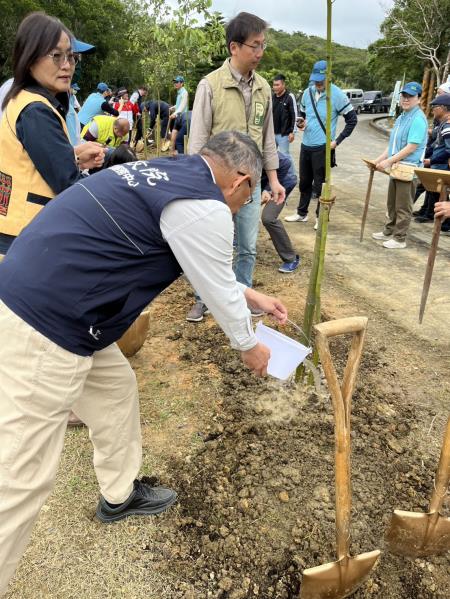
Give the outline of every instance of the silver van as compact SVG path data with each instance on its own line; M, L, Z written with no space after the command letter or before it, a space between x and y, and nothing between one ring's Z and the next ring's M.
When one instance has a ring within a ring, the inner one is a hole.
M363 109L363 89L345 89L341 91L343 91L347 96L350 102L357 113L360 114Z

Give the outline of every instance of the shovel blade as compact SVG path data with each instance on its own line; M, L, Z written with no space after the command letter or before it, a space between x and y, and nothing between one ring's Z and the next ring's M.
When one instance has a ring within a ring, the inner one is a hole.
M393 514L387 536L387 541L391 552L397 554L410 557L421 557L434 555L438 555L450 550L450 518L439 515L433 514L409 512L399 510L395 510Z
M362 554L355 557L347 557L340 560L304 570L301 585L300 599L342 599L351 595L364 583L369 576L377 561L380 554L379 549L374 551Z

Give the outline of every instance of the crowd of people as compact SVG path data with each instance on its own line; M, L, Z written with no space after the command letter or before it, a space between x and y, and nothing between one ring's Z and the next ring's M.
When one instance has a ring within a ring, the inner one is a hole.
M247 367L257 376L266 375L270 351L255 337L251 317L268 313L281 325L288 319L284 303L253 289L260 217L282 262L277 270L288 275L298 270L301 258L279 216L298 179L290 149L298 129L303 131L299 169L300 200L296 213L285 218L289 223L306 223L311 199L319 200L325 176L326 61L316 61L299 109L281 73L269 84L256 70L266 47L267 22L255 15L240 12L226 27L227 60L198 83L191 113L184 78L178 74L172 81L177 92L175 104L147 99L148 89L143 84L132 93L123 86L114 92L102 81L80 106L76 98L80 86L71 83L79 53L72 33L58 20L43 13L32 13L23 20L16 35L13 57L13 77L1 91L3 113L0 124L0 335L0 592L4 593L28 542L34 522L53 485L68 422L74 412L88 427L94 448L94 465L101 492L96 514L101 522L110 523L135 514L150 515L162 512L176 501L176 492L138 479L142 455L136 377L116 343L148 304L184 272L195 291L196 300L186 318L197 323L210 311ZM436 124L427 142L427 121L419 106L421 86L411 81L401 89L401 113L394 126L388 148L376 161L377 168L391 171L388 198L388 219L382 232L372 235L389 249L405 248L415 182L395 178L396 164L419 166L426 146L428 167L448 169L450 150L450 95L445 88L432 103ZM345 94L332 83L332 151L349 137L357 124L357 115ZM161 138L170 140L170 157L137 161L133 148L147 133L142 126L145 111L152 129L159 117ZM436 202L435 214L450 217L447 203ZM337 134L338 116L345 119L344 129ZM435 199L426 195L427 216Z

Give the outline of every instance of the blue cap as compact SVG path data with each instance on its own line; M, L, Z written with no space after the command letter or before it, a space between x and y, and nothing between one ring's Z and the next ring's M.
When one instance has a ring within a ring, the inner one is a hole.
M422 87L419 83L415 82L409 82L405 84L400 93L405 93L412 96L418 96L416 95L422 94Z
M79 85L76 83L72 83L71 86L72 89L76 91L79 91L80 89Z
M184 81L185 81L183 76L177 75L179 76L176 76L173 80L174 83L184 83Z
M95 46L76 39L74 39L72 45L73 52L78 53L87 53L94 52L95 50Z
M102 93L106 92L109 88L109 86L105 83L104 82L100 82L97 86L97 90Z
M324 60L320 60L314 64L312 72L310 77L310 81L317 82L321 82L325 80L326 76L327 62Z

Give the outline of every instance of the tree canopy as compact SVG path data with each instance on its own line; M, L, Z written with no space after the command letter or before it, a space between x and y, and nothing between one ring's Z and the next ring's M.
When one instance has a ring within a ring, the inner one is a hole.
M450 34L450 0L395 0L394 4L381 26L382 37L369 47L369 70L384 89L389 89L393 80L402 79L404 73L407 80L416 80L421 81L424 68L428 67L433 70L438 86L448 72L448 65Z
M222 15L211 11L211 0L180 0L176 3L165 0L33 0L0 0L0 82L11 76L11 52L16 30L23 17L33 10L42 10L61 19L73 32L77 38L96 46L96 52L82 57L82 68L77 70L77 80L85 97L100 81L106 81L109 85L133 87L145 83L151 87L151 96L173 100L172 78L177 74L185 75L191 98L200 78L221 64L226 56L224 22ZM450 0L396 0L381 27L382 38L365 50L333 43L333 81L344 88L380 89L392 92L395 81L404 77L420 81L425 65L435 70L438 82L444 77L450 36L449 29ZM307 86L313 63L326 57L325 40L299 31L292 33L271 29L268 33L268 46L258 71L270 81L278 73L283 73L291 90L297 92Z

